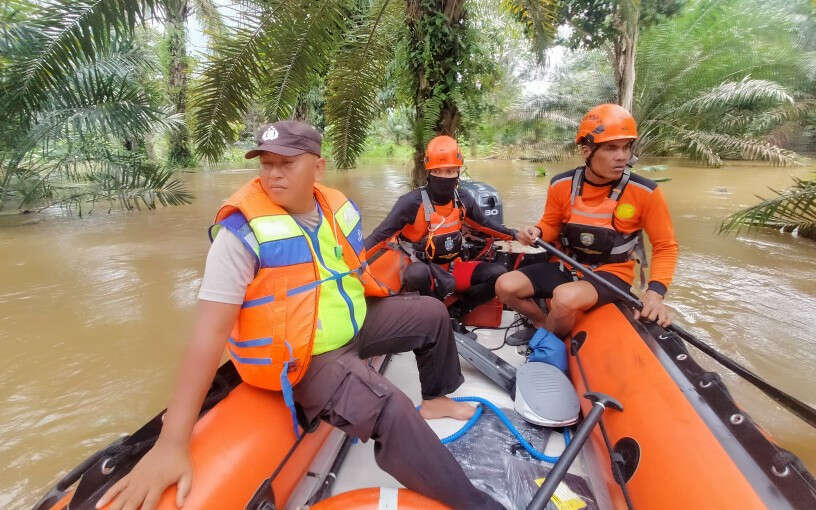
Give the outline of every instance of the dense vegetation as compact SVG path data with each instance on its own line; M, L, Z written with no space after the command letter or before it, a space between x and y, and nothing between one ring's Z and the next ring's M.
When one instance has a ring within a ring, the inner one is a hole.
M422 147L434 133L454 134L467 146L471 156L519 156L534 159L558 158L574 150L571 140L579 117L591 106L604 101L629 105L640 125L639 155L684 156L715 166L729 159L756 159L784 165L794 164L813 138L813 108L816 89L816 37L814 7L809 0L330 0L252 0L220 7L211 0L3 0L0 9L0 210L33 210L58 204L79 208L118 204L127 208L187 203L191 198L173 169L229 159L250 143L254 129L264 120L293 117L310 121L326 132L326 150L339 168L350 168L367 149L386 154L413 152L415 180L420 180ZM759 225L764 216L735 217L724 226ZM773 200L814 192L806 180ZM204 43L190 49L192 27L204 27Z

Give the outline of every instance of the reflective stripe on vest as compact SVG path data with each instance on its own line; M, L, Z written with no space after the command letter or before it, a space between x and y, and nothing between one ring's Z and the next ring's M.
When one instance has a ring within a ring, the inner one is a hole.
M321 210L321 221L318 227L313 231L303 226L302 231L306 234L305 238L317 258L321 288L318 306L318 322L315 334L313 354L319 354L341 347L358 332L366 313L364 290L361 282L355 277L343 258L342 251L334 249L339 247L328 221L325 221ZM338 226L342 227L338 221Z
M578 261L594 267L608 263L625 261L630 259L642 242L642 236L639 230L628 234L618 231L614 223L614 211L630 178L630 169L626 168L621 177L601 204L589 207L582 199L585 168L577 168L573 176L570 199L570 218L561 228L561 243ZM605 235L608 240L610 234L612 238L611 245L603 249L595 240Z
M234 213L220 223L224 226L229 226L231 231L245 232L248 228L250 240L245 245L259 245L259 268L285 267L291 265L315 262L313 254L317 255L317 266L321 279L297 287L286 289L286 296L289 297L321 287L320 298L318 302L318 315L312 354L320 354L340 347L349 341L359 330L365 315L365 306L362 285L342 257L342 253L335 250L338 245L329 222L325 220L319 207L320 223L314 232L299 225L290 215L276 215L256 218L247 223L240 213ZM271 344L271 337L238 342L231 339L231 344L241 347L253 347ZM273 302L274 295L245 300L241 308L254 307ZM346 201L345 211L352 211L358 220L353 224L345 222L349 233L360 226L359 215L351 203ZM237 361L249 364L267 364L262 358L246 358L233 354ZM349 213L341 213L342 209L335 216L344 214L349 217ZM322 324L330 324L331 327L323 328ZM338 227L343 229L343 224L338 221Z
M355 251L358 255L362 252L364 245L364 241L361 218L360 214L353 202L347 201L335 214L335 221Z

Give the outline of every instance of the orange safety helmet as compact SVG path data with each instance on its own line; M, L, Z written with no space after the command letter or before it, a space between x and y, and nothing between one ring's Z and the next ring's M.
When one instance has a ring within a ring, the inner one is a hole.
M592 108L582 119L577 130L576 144L587 144L592 145L615 140L628 139L637 139L638 135L635 120L627 110L616 104L602 104Z
M428 144L426 151L424 160L426 170L441 168L460 167L465 163L461 152L455 139L446 135L440 135L433 138Z

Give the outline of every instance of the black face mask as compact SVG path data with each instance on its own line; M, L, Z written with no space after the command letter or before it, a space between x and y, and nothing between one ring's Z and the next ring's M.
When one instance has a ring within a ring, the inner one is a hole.
M454 178L446 178L428 174L427 186L429 194L433 202L439 204L445 204L454 199L454 193L459 181L458 177Z

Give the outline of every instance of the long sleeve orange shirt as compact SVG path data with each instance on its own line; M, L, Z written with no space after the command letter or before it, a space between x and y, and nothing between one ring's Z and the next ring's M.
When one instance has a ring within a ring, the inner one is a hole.
M622 195L615 213L614 226L624 232L631 232L643 228L651 243L652 247L651 265L648 288L661 294L665 293L672 280L677 261L678 247L668 207L663 194L655 182L633 173ZM577 168L553 177L548 192L544 212L537 225L541 229L543 241L560 243L560 234L562 226L570 218L571 206L570 199L573 176ZM610 192L613 183L600 186L594 185L585 179L582 194L585 203L590 206L599 204ZM635 260L602 265L596 270L609 272L628 282L633 283Z

